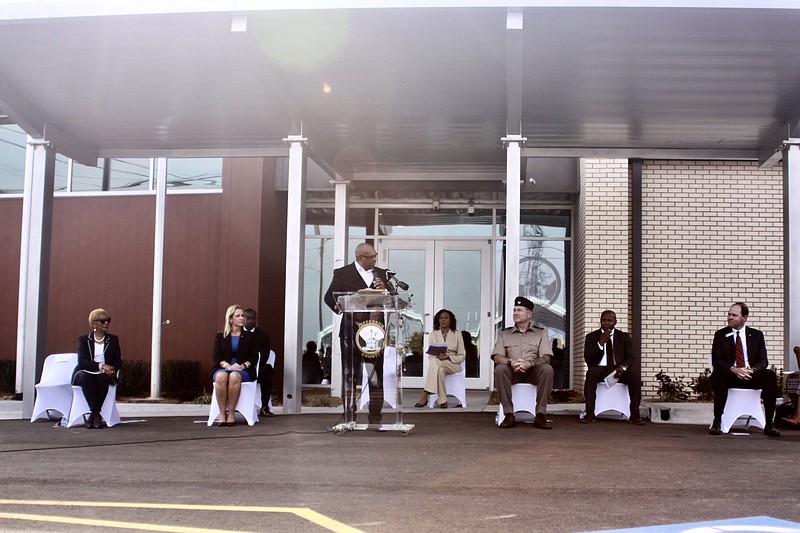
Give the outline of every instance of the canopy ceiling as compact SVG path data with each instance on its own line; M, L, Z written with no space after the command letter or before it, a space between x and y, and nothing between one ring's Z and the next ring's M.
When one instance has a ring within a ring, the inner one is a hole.
M344 177L367 179L467 179L505 176L504 136L519 133L527 139L523 155L691 158L758 158L769 163L782 140L798 135L800 104L800 9L778 9L769 1L766 7L517 7L510 10L521 13L522 29L506 29L520 19L503 6L470 7L265 10L49 17L0 6L0 111L32 135L48 138L59 152L88 164L101 157L285 155L284 137L303 133L321 166Z

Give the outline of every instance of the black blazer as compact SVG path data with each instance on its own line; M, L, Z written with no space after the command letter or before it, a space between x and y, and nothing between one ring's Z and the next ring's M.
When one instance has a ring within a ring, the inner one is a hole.
M99 372L99 364L94 361L95 343L94 338L94 334L90 333L79 337L78 344L78 358L77 365L73 372L73 380L78 371L83 370L94 372ZM106 333L103 341L105 364L113 366L116 371L112 377L114 384L118 383L118 376L122 365L120 345L117 336Z
M256 367L258 356L258 352L254 343L254 338L253 334L243 329L240 336L236 358L238 364L243 364L249 360L250 366L246 371L253 382L256 378ZM221 368L220 363L223 361L230 363L233 354L231 342L231 336L224 337L222 332L218 332L215 337L213 352L212 356L214 363L211 373L212 377L215 371Z
M351 292L369 288L359 273L354 262L335 270L329 287L324 296L324 301L328 307L338 314L341 313L336 308L335 292ZM369 316L363 316L359 313L352 313L359 316L352 316L352 323L349 317L345 318L340 326L339 337L344 338L351 337L357 328L356 324L362 320L366 320ZM372 274L382 280L384 287L389 287L388 281L386 277L386 270L374 266Z
M636 356L634 352L631 337L629 334L619 329L614 329L614 333L612 341L614 349L615 366L623 365L630 369L636 363ZM603 354L603 349L597 345L602 332L600 328L586 335L584 353L584 359L589 367L598 366L602 360Z
M712 347L712 363L714 371L721 370L728 370L735 365L735 336L731 327L726 327L715 332ZM746 341L749 366L756 369L764 369L768 368L767 352L764 337L761 331L745 326L744 331L744 336Z
M255 327L251 334L253 337L253 348L256 353L257 360L260 354L261 357L260 362L261 365L266 365L266 363L269 358L271 346L269 336L266 332L257 327Z

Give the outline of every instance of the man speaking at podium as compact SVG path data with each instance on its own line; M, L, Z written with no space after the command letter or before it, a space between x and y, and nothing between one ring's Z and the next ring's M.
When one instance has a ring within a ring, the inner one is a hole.
M385 270L375 266L378 254L370 243L361 243L355 249L355 262L334 270L332 281L324 297L324 301L337 315L341 313L334 293L351 292L369 288L383 290L388 286ZM354 340L361 323L370 319L370 313L345 313L340 324L339 334L341 350L343 384L343 405L345 420L355 421L358 401L354 393L357 384L361 382L362 354ZM370 380L370 391L368 423L373 424L380 424L383 401L383 353L365 364ZM383 322L382 313L378 313L377 321Z

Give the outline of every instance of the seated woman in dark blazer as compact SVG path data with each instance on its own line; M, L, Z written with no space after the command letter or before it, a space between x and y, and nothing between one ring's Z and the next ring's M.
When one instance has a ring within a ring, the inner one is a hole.
M254 381L258 354L253 345L252 334L243 328L245 320L242 306L232 305L226 311L225 315L224 330L216 334L212 356L214 363L212 374L220 414L217 422L217 426L235 426L235 410L241 390L241 383Z
M73 384L81 387L91 411L85 427L92 429L98 429L103 428L103 421L100 412L111 384L117 384L118 373L122 364L120 347L118 337L107 333L112 319L104 309L94 309L89 315L88 320L93 332L79 337L78 354L78 363L73 374Z

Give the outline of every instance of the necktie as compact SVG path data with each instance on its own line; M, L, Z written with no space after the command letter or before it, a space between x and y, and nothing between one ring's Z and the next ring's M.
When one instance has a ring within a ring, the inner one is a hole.
M735 351L736 363L736 367L743 368L745 364L744 356L742 342L738 331L736 332Z
M607 360L607 366L609 369L613 369L616 367L612 341L610 337L605 345Z

